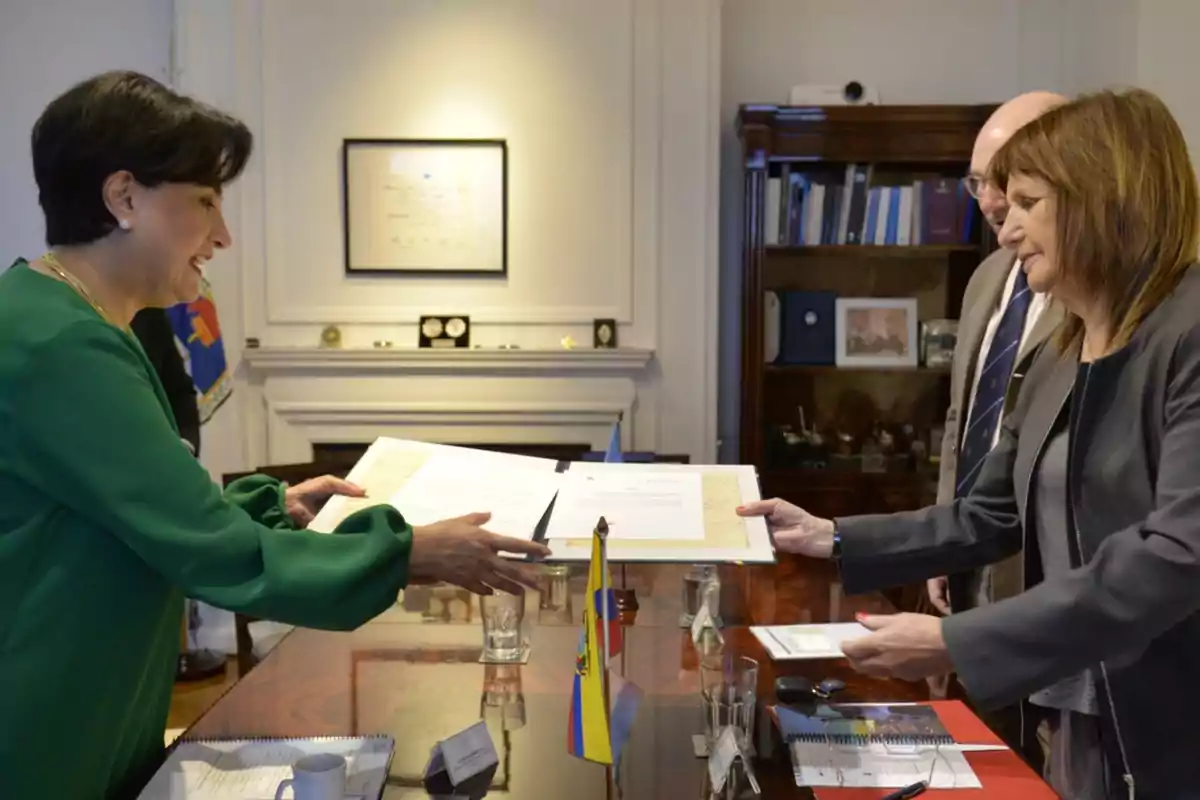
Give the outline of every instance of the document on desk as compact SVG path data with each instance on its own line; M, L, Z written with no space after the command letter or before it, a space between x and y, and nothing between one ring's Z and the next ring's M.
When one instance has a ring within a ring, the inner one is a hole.
M841 647L845 641L867 635L871 632L859 623L829 623L768 626L751 626L750 630L768 652L773 660L833 659L845 657Z
M617 464L611 469L588 471L569 471L561 475L563 479L546 535L547 539L567 539L588 536L602 515L609 526L610 540L703 540L705 536L701 474L688 472L622 470Z
M327 753L342 755L347 760L347 785L346 800L376 800L384 789L395 746L394 738L388 735L275 739L270 738L180 741L168 755L165 762L138 796L138 800L271 800L282 780L292 777L292 765L302 756Z
M487 511L493 516L484 526L495 533L531 540L538 524L558 491L563 475L555 472L523 467L519 462L495 458L493 454L475 456L471 451L438 449L430 453L422 464L389 500L412 525L424 525L474 512Z

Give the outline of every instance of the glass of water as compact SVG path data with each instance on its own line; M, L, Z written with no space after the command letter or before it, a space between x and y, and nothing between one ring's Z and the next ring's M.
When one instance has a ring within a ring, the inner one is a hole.
M719 612L720 585L717 570L714 566L694 565L684 575L682 581L682 611L680 621L680 627L690 627L703 602L707 603L714 625L720 625Z
M731 726L735 728L739 744L748 756L753 752L753 741L759 665L757 661L748 657L727 655L701 664L702 706L705 720L705 734L710 751L725 727Z
M497 591L490 595L480 596L480 602L483 631L483 661L495 663L518 662L522 660L524 645L523 626L525 606L525 594L514 595Z

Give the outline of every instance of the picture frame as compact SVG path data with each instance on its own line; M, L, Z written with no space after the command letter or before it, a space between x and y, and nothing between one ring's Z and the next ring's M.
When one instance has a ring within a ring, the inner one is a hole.
M916 367L919 363L920 349L918 307L916 298L890 298L838 297L835 304L835 325L836 339L835 364L839 367Z
M342 200L345 275L387 274L432 277L476 276L502 278L507 276L508 223L507 144L505 139L344 139L342 142Z

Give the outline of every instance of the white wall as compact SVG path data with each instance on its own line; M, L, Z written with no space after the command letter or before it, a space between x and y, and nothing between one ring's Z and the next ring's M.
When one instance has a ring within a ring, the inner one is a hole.
M1168 71L1156 35L1139 37L1138 0L904 0L726 0L722 13L721 175L720 385L718 426L722 461L738 459L740 356L740 227L742 180L739 145L732 125L740 102L786 103L792 84L843 84L852 79L878 88L884 103L998 103L1025 90L1046 89L1069 93L1136 81L1149 59L1163 65L1163 81L1171 81L1180 96L1173 105L1185 115L1184 104L1200 113L1200 97L1184 98L1189 70ZM1172 28L1181 41L1171 58L1182 58L1182 41L1196 25L1181 29L1162 19L1156 28ZM1189 6L1188 0L1142 0L1142 6Z
M1194 165L1200 169L1200 91L1195 78L1200 61L1195 54L1194 43L1200 28L1200 4L1191 0L1140 0L1140 13L1138 18L1136 60L1137 84L1160 95L1171 108L1183 129Z
M586 438L603 437L615 409L626 410L627 446L715 459L717 108L719 85L719 4L714 0L557 0L553 3L521 0L497 4L369 0L339 6L324 0L181 0L177 3L178 77L184 89L232 110L252 125L258 147L247 173L229 194L228 210L239 242L210 269L232 360L247 336L264 346L241 361L238 408L206 431L205 460L216 473L240 466L304 458L314 437L330 438L331 418L340 416L349 437L409 432L468 440L504 436L498 404L566 403L595 414ZM502 279L347 277L343 274L340 149L344 137L408 138L506 138L509 158L509 277ZM527 353L556 349L566 334L590 350L592 319L617 318L621 345L654 355L644 369L610 364L613 379L555 385L553 370L532 374L546 382L517 381L514 369L488 362L508 375L459 374L443 364L437 380L419 380L407 349L415 344L420 313L469 313L474 344L517 344ZM360 351L381 338L397 343L397 358L367 371L345 369L346 355L305 352L298 367L297 348L312 350L327 324L339 324L346 348ZM470 416L456 431L418 426L413 418L433 406ZM338 382L300 381L321 360L325 374L340 373ZM547 420L534 438L567 435ZM373 420L349 431L354 414ZM225 437L215 425L233 426Z
M107 69L132 68L165 81L168 70L172 23L171 0L105 0L91 3L80 0L0 0L0 203L0 269L6 268L19 256L33 258L44 250L44 227L34 185L29 150L31 127L47 103L75 82Z

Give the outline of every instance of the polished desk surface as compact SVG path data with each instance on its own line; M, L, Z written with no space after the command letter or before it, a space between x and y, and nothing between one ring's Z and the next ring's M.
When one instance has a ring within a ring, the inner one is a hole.
M532 647L527 664L480 665L482 634L476 599L448 587L413 589L395 607L353 633L336 633L299 629L286 636L271 654L209 710L183 737L294 736L390 733L398 743L384 798L424 798L420 782L433 744L483 718L491 731L501 761L487 797L588 800L592 798L701 798L706 792L706 761L695 757L691 736L703 731L699 694L701 654L693 647L690 632L680 627L683 565L614 565L615 585L634 589L639 607L627 626L623 674L645 692L616 778L621 794L611 789L604 767L568 756L566 747L568 708L586 580L586 565L571 567L570 617L539 610L539 592L526 595L526 619ZM745 625L852 620L857 611L890 611L881 596L845 597L829 564L790 560L779 565L721 568L724 641L722 652L753 657L760 663L759 702L771 702L773 681L778 674L804 674L816 680L836 676L848 681L844 700L912 700L927 697L924 684L868 679L850 670L845 661L772 662ZM782 749L761 756L756 768L765 797L810 797L795 786ZM705 660L721 653L708 647Z

